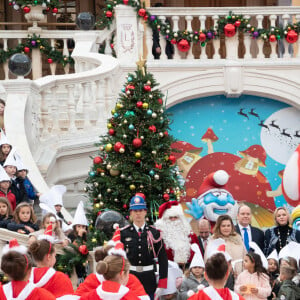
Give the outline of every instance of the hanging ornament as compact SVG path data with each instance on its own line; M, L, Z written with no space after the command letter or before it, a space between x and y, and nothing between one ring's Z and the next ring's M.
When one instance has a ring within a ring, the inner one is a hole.
M133 92L135 90L135 86L131 84L130 84L126 86L125 91L127 92L128 91Z
M147 110L147 115L150 115L148 116L152 115L152 110L150 109Z
M103 162L103 159L100 157L98 156L94 158L93 161L94 164L99 164Z
M138 166L141 162L140 158L138 161L137 159L135 163L136 163Z
M160 176L157 174L155 174L154 177L155 180L159 180Z
M113 129L109 129L109 135L113 136L115 134L115 130Z
M156 128L155 125L151 125L150 127L149 125L149 130L154 133L156 132Z
M114 149L116 152L120 152L120 151L122 148L125 149L125 145L120 142L117 142L116 144L115 142Z
M155 171L154 170L150 170L149 173L150 176L154 176L155 175Z
M109 145L108 143L105 147L105 151L110 152L112 149L112 144L109 143Z
M169 157L168 158L169 160L173 165L176 161L176 159L174 155L169 155Z
M159 104L163 104L163 100L160 98L157 100Z
M144 89L146 92L150 92L151 90L151 86L150 85L146 85L145 84Z
M152 118L157 118L157 114L156 113L152 113Z
M135 190L136 188L137 187L133 184L132 184L129 186L130 190Z
M26 14L30 12L31 11L30 7L26 6L23 8L23 12Z
M142 8L140 10L139 8L138 14L139 16L144 17L146 14L146 10Z
M181 39L178 43L177 46L179 51L184 52L185 52L189 51L190 47L190 46L189 42L185 39Z
M107 11L106 13L106 17L111 18L113 15L112 11Z
M169 201L170 197L169 194L165 193L163 196L163 198L165 201Z
M133 129L135 128L133 124L131 124L127 127L131 130L135 130Z
M49 64L52 64L53 63L53 59L52 58L48 58L48 60L47 60Z
M97 174L93 171L90 171L89 174L89 176L93 177Z
M149 107L149 104L145 102L144 102L142 106L145 110L146 109Z
M225 25L224 28L224 33L226 37L233 37L235 35L236 31L236 27L232 24L229 23Z
M107 193L111 193L112 190L109 188L107 189Z
M127 209L127 204L124 204L123 207L123 209Z
M85 245L81 245L81 247L80 245L78 249L79 251L82 255L87 255L89 251L88 250L87 246Z
M274 35L270 35L269 40L271 42L275 42L276 40L276 36Z
M109 170L113 167L109 164L107 164L106 169Z
M137 158L141 158L142 155L141 152L135 152L135 157Z
M296 31L295 33L295 30L290 30L287 34L285 38L287 42L293 44L291 43L295 43L298 39L298 35Z
M30 52L30 48L28 47L24 47L24 51L25 53L29 53Z
M205 42L206 40L206 34L202 32L202 33L199 34L199 38L200 42Z
M52 13L55 15L58 11L58 10L55 6L52 10Z
M139 138L135 138L132 143L135 148L138 148L142 146L142 140Z
M119 151L120 153L124 153L125 152L125 148L122 147Z
M110 123L107 123L107 128L109 129L113 127L114 126Z
M142 101L138 101L136 104L137 109L138 108L142 108L143 106L143 102Z
M156 168L160 170L162 169L162 164L157 164L156 162L155 167Z
M241 21L239 20L238 20L233 24L237 27L239 27L241 25Z
M151 153L154 155L158 154L157 153L156 149L155 151L154 149Z
M164 134L166 136L168 136L168 131L165 131Z
M164 137L164 133L162 132L160 132L159 135L160 137Z

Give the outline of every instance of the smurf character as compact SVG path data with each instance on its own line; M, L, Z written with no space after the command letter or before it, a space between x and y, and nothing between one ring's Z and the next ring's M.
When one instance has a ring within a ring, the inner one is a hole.
M229 176L227 172L223 170L219 170L209 174L203 181L198 191L199 196L197 198L193 198L191 203L186 203L189 209L184 211L196 219L205 218L214 223L220 215L224 215L225 214L230 215L233 219L236 215L237 209L237 203L229 192L226 188L226 185L229 179Z

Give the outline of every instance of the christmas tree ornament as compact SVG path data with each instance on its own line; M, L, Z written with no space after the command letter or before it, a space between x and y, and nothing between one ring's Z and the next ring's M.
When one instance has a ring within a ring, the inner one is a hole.
M102 201L99 203L100 207L103 207L104 205L104 203Z
M159 180L160 176L157 174L155 174L154 177L155 180Z
M30 7L26 6L23 8L23 12L26 14L30 12L31 11Z
M164 137L164 135L161 131L159 134L160 137Z
M135 157L137 158L141 158L142 155L141 152L135 152Z
M149 79L147 82L147 85L151 85L151 81Z
M276 36L274 35L270 35L269 40L271 42L275 42L276 40Z
M126 211L127 207L127 204L124 204L123 206L123 210L124 208Z
M143 189L145 187L142 185L140 185L140 188Z
M126 176L122 173L120 176L122 179L126 178Z
M145 139L144 138L144 136L140 136L141 140Z
M112 11L107 11L106 13L106 17L109 18L111 18L113 15Z
M296 31L294 30L289 30L291 31L287 31L289 32L287 33L285 38L287 42L292 44L293 43L297 42L298 38L298 35Z
M131 124L127 127L131 130L135 130L133 129L135 128L133 124Z
M104 174L106 173L102 172L99 174L103 177L106 175Z
M144 102L142 106L144 110L145 109L148 109L149 105L147 102Z
M107 189L107 193L111 193L112 190L109 188Z
M47 60L49 64L52 64L53 63L53 59L52 58L48 58Z
M177 44L178 50L182 52L188 52L190 48L190 43L185 39L181 39Z
M199 39L202 43L203 42L206 40L206 34L202 32L202 33L199 34Z
M169 134L168 131L165 131L164 134L166 136L170 135Z
M173 165L176 161L176 159L174 155L169 155L169 160Z
M138 148L142 146L142 140L139 138L135 138L132 143L135 148Z
M150 92L151 90L151 86L150 85L146 85L145 84L144 89L146 92Z
M119 115L116 111L114 114L114 118L117 118Z
M111 128L110 130L109 128L109 135L111 135L111 136L115 134L115 130Z
M113 116L115 112L116 112L114 108L112 111L111 109L111 113Z
M107 123L107 128L109 129L113 127L111 123Z
M143 106L143 102L142 101L138 101L136 104L137 109L138 108L142 108Z
M126 119L122 122L125 124L129 123L128 122Z
M106 168L109 170L113 167L109 164L107 164Z
M108 143L105 147L105 151L107 152L110 152L111 151L113 146L111 146L113 145L109 143L109 145Z
M116 142L116 144L114 146L114 151L116 152L120 152L121 149L125 149L125 145L120 142ZM123 151L122 153L124 153Z
M137 187L133 184L132 184L129 186L130 190L135 190L136 188Z
M123 138L126 139L127 137L126 133L125 135L124 133Z
M123 108L123 104L119 103L117 103L116 108L119 109Z
M98 156L94 158L93 161L94 164L98 164L103 163L103 159L100 157Z
M115 197L114 202L118 202L120 201L116 198Z
M224 33L226 37L232 37L234 36L236 32L236 28L233 24L229 23L225 25L224 28Z
M98 182L94 182L94 186L97 187L99 186Z
M30 48L28 47L24 47L24 51L25 53L29 53L30 52Z
M142 17L144 17L146 14L146 10L142 8L138 10L138 15Z
M93 177L97 174L93 171L90 171L89 174L89 176Z
M56 15L58 11L58 10L55 6L52 10L53 15Z
M121 148L119 151L120 154L121 152L121 154L125 152L125 148Z
M147 110L147 115L150 115L148 116L152 115L152 110L150 109Z
M96 203L94 206L95 209L99 209L100 207L99 203Z
M163 196L163 198L165 201L169 201L170 197L169 194L165 193Z
M130 82L134 79L130 76L128 76L127 79L128 82Z
M114 167L110 169L110 175L113 176L118 176L120 174L120 170L119 170L115 167Z
M154 176L155 175L155 171L154 170L150 170L149 173L150 176Z
M96 243L97 241L97 239L96 238L92 238L92 243ZM101 211L100 211L96 214L100 215L101 213Z
M153 132L154 134L156 132L156 128L155 125L151 125L150 127L149 125L149 131Z
M235 21L234 25L237 27L239 27L241 25L241 21L240 20L236 20L238 21Z
M156 150L153 150L151 153L154 155L156 155L157 154Z
M100 194L98 194L97 198L100 199L102 199L102 195Z
M129 175L128 178L128 180L132 180L133 179L131 175Z
M152 118L157 118L157 114L156 113L152 113Z
M80 245L78 249L81 254L83 255L87 255L89 251L88 250L87 246L85 245Z

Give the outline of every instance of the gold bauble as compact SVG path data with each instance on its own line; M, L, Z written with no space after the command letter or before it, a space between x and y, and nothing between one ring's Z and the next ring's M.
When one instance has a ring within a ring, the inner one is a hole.
M110 175L113 176L118 176L120 174L120 170L113 168L111 168L110 171Z
M146 109L149 107L149 104L146 102L144 102L142 106L145 110Z
M113 127L111 123L107 123L107 128L110 129Z
M111 151L113 146L111 145L113 144L108 144L105 146L105 149L107 152Z
M141 152L136 152L135 155L136 158L140 158L142 156Z
M94 206L95 209L99 209L100 208L100 204L98 203L97 202Z
M130 190L135 190L136 188L137 187L133 184L132 184L129 186Z

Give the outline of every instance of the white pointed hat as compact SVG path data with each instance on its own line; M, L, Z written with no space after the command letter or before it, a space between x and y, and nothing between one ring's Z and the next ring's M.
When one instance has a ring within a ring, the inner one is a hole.
M177 289L176 284L176 279L181 277L183 276L183 272L175 262L168 261L168 270L167 287L166 289L162 289L162 290L159 295L161 296L165 295L172 294L176 293Z
M267 259L260 248L255 242L251 241L249 244L250 250L251 248L254 252L255 253L259 255L261 259L263 267L266 269L268 269L268 263Z
M291 242L285 246L280 250L279 255L278 253L279 260L286 257L292 257L297 260L297 265L299 265L300 253L300 247L299 243L295 242Z
M267 258L267 261L269 259L273 259L277 261L278 262L279 261L279 257L276 249L274 249L269 255Z
M201 252L199 246L195 243L194 242L191 246L191 249L194 253L194 255L189 268L192 269L190 268L196 267L200 267L204 268L205 266Z
M7 144L11 146L11 144L8 140L4 132L2 131L4 130L0 130L0 146L4 144Z
M0 165L0 182L5 181L10 181L10 178L4 168Z
M15 153L16 153L16 149L14 148L12 148L5 161L3 165L3 167L8 166L13 166L17 167L17 163Z
M15 154L15 158L17 166L16 165L18 171L19 170L25 170L29 171L28 170L27 166L25 166L21 157L22 156L16 155Z
M88 226L88 222L84 211L84 206L82 201L80 201L78 205L75 213L74 218L72 225L81 225Z
M66 191L66 186L62 185L56 185L52 187L51 188L51 189L40 196L40 202L42 202L46 204L50 207L57 205L59 205L63 206L63 202L62 199L63 195Z

